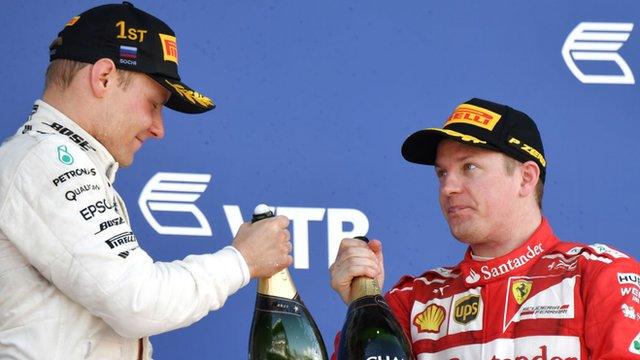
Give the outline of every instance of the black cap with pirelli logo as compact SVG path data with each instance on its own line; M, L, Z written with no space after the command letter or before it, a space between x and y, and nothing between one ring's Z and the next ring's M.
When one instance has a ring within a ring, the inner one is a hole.
M64 27L50 45L50 61L57 59L66 59L93 64L101 58L108 58L114 61L117 68L146 74L172 93L166 105L168 108L185 113L200 113L213 109L215 105L211 99L195 91L182 82L178 73L178 52L175 34L169 26L157 18L135 7L129 1L121 4L109 4L92 8L71 19Z
M540 169L540 178L544 183L546 174L546 162L541 137L535 122L526 114L508 106L480 99L474 98L458 106L445 123L442 128L429 128L415 132L406 139L402 147L402 155L408 161L420 164L434 165L439 142L444 139L449 139L466 144L485 148L501 152L521 162L525 162L531 160L536 162Z

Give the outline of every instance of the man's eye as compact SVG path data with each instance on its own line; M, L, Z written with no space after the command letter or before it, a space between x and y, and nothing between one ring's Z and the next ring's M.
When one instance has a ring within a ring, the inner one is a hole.
M464 169L467 170L473 170L477 168L477 166L471 163L468 163L464 164Z
M437 169L436 172L436 176L439 178L441 178L445 176L446 175L446 171L441 169Z

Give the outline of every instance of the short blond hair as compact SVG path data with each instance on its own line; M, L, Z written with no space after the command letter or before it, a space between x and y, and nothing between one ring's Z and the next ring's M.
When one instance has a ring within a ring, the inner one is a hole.
M512 176L517 166L522 164L522 163L508 156L503 154L504 155L505 163L504 161L506 173ZM539 209L542 209L542 199L544 191L544 184L541 178L539 178L535 189L535 196Z
M66 59L56 59L51 61L47 69L45 77L45 89L46 89L52 86L56 86L62 90L64 90L69 87L74 78L79 71L90 64ZM118 86L126 90L133 80L133 76L134 72L118 69L117 70L119 77L118 82Z

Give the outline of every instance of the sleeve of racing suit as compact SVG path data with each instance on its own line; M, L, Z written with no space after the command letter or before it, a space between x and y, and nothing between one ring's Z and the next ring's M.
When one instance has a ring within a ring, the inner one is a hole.
M136 238L118 210L115 193L88 156L72 143L58 138L51 138L41 142L25 156L10 184L7 199L0 209L0 227L19 250L40 273L66 295L106 322L121 336L135 338L147 336L186 326L200 319L210 311L220 308L229 296L248 283L249 279L246 263L238 251L229 246L213 254L191 255L182 260L170 262L154 262L146 252L138 246ZM61 144L67 146L74 162L68 166L56 157L57 149ZM66 195L75 191L77 196Z
M631 258L624 258L622 253L617 258L600 256L598 258L607 260L611 259L611 263L593 266L594 273L586 272L584 275L582 293L585 309L585 341L591 360L618 359L640 359L640 264ZM598 263L592 259L593 263Z
M408 291L397 290L397 287L395 287L384 296L395 317L405 333L410 344L411 334L410 323L411 311L410 307L406 303L408 299L407 296L411 295L412 290Z

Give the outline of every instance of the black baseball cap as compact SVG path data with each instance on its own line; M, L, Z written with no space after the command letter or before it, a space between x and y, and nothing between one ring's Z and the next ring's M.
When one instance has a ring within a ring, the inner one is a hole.
M429 128L415 132L406 139L402 146L402 155L408 161L420 164L434 165L438 145L441 140L447 139L500 152L523 163L530 160L535 161L540 169L540 178L544 184L546 173L546 162L541 137L535 122L526 114L508 106L477 98L473 98L457 107L445 123L442 128Z
M178 73L178 53L175 33L169 26L159 19L135 7L129 1L121 4L109 4L92 8L71 19L59 33L50 46L50 61L57 59L66 59L93 64L101 58L110 58L119 69L145 73L172 93L165 106L182 113L201 113L212 109L216 106L211 99L192 89L182 82Z

